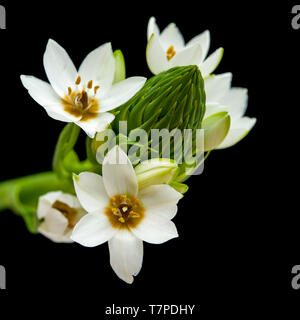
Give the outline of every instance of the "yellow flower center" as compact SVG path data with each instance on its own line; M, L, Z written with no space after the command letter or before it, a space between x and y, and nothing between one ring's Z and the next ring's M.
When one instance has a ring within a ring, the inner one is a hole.
M174 46L172 45L167 49L166 54L168 61L169 61L173 58L176 53L175 49L174 51Z
M134 228L141 222L144 217L144 213L145 211L143 206L141 202L138 198L134 196L122 195L117 195L112 197L111 197L109 201L109 205L105 209L105 213L113 227L119 229L123 229L128 228L126 229Z
M56 200L51 207L59 211L67 218L68 222L68 228L74 228L75 225L77 221L77 215L78 213L76 209L72 208L66 204L58 200Z
M85 89L85 85L83 90L78 90L73 91L71 87L68 87L68 94L62 99L62 103L65 111L76 117L81 117L81 121L86 121L93 118L97 117L99 109L99 104L98 100L95 96L100 86L93 86L93 82L94 81L90 80ZM81 78L79 75L74 84L77 86L81 83Z

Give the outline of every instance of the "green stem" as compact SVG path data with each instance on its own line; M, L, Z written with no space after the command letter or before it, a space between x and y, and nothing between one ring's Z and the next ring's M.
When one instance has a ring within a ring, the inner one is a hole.
M65 126L60 135L56 146L52 164L53 170L57 173L59 177L64 177L66 178L70 176L70 173L65 170L63 162L64 158L68 155L68 153L72 151L78 139L80 131L80 127L73 123L70 123Z
M37 221L36 220L36 210L39 197L47 192L59 190L70 193L74 193L73 185L70 180L61 179L53 172L44 172L41 173L19 178L6 181L0 183L0 211L8 209L12 210L16 214L21 215L24 219L28 230L32 232L36 232Z

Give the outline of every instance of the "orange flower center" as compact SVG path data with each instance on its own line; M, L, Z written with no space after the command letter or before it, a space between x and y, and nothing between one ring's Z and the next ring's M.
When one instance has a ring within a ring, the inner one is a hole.
M143 206L141 202L138 198L134 196L122 195L118 195L111 197L109 201L109 205L105 209L105 213L109 220L111 224L114 228L123 229L127 228L128 229L136 227L140 223L144 217L144 213L145 211Z
M77 221L77 215L78 213L76 209L72 208L66 204L58 200L53 203L52 208L53 208L59 211L67 218L68 222L68 228L74 228L75 225Z
M95 97L97 92L100 87L98 86L93 86L93 82L91 79L83 90L77 90L73 91L71 87L68 87L68 94L62 99L62 103L65 111L76 117L81 117L80 121L86 121L93 118L97 117L99 109L99 103L97 98ZM77 86L81 83L81 78L79 75L74 84Z
M173 58L176 53L175 49L174 51L174 46L172 45L167 49L166 54L168 61L169 61Z

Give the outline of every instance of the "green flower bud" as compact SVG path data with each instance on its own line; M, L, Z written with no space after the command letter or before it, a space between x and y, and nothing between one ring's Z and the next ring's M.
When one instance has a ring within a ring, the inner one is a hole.
M198 67L192 64L191 66L177 67L170 69L155 76L149 79L141 90L131 99L117 109L118 113L112 125L113 129L118 133L118 125L119 121L127 121L127 127L128 131L140 128L148 132L152 129L161 129L166 128L170 130L177 128L181 130L186 129L193 129L200 128L205 111L205 100L204 83Z
M137 176L137 180L139 185L139 189L141 189L154 185L168 183L171 181L176 172L178 167L176 163L172 160L168 159L152 159L150 160L145 160L135 167L135 171Z
M147 81L142 89L132 98L116 110L116 118L111 125L114 131L117 135L122 131L119 127L119 123L124 120L127 124L127 133L130 141L140 129L146 130L148 142L143 142L145 146L140 154L140 160L142 161L146 159L153 158L153 151L156 158L170 158L176 161L184 169L188 161L189 168L195 166L198 161L190 159L197 154L196 141L196 129L200 129L205 111L205 99L204 82L198 67L194 65L188 66L176 67L161 73L153 77ZM170 134L169 145L163 144L157 137L157 131L161 131L166 130ZM187 160L184 151L183 141L189 139L190 150L189 151L190 158ZM192 136L186 137L185 129L191 129ZM154 135L153 129L157 129L155 138ZM151 150L151 157L147 157ZM139 160L135 158L135 164Z

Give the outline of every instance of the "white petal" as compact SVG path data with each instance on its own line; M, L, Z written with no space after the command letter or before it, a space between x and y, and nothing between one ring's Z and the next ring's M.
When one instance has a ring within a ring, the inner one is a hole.
M202 59L202 50L200 44L195 44L197 45L187 47L180 51L176 53L174 57L170 60L170 65L173 67L177 66L198 65L201 63Z
M226 107L223 106L219 104L207 103L206 106L205 114L203 120L214 114L224 111L226 111Z
M191 46L195 44L200 44L202 49L202 56L204 60L209 50L210 44L210 34L209 30L204 31L204 32L193 38L188 42L186 46Z
M120 230L108 243L109 247L110 257L110 263L113 269L119 278L126 282L130 284L133 282L133 276L137 275L142 267L143 257L143 242L138 239L127 230Z
M154 210L150 209L145 211L145 215L143 219L136 227L131 229L132 233L138 238L144 241L155 244L160 244L178 236L177 230L175 224L163 215L161 213L158 209L158 207Z
M89 82L87 81L94 80L94 85L96 84L100 86L99 93L103 94L109 89L113 82L115 70L115 61L112 50L111 43L106 43L89 53L82 63L79 69L79 75L81 76L83 84Z
M56 201L57 200L66 204L70 207L76 209L80 209L82 208L79 202L77 197L71 194L66 193L62 193L57 197Z
M147 39L148 41L153 33L158 36L160 35L160 32L158 27L156 23L156 19L153 17L152 16L149 20L147 30Z
M79 119L68 113L64 111L61 99L56 93L53 89L48 83L41 80L32 76L21 75L21 81L24 86L28 91L32 98L44 108L49 116L57 120L67 122L71 122L75 121Z
M68 123L73 122L74 122L78 121L81 117L76 118L63 110L58 106L54 109L57 111L52 111L52 110L48 108L46 109L45 107L45 110L48 116L55 120Z
M75 123L82 128L90 138L94 138L95 134L102 131L113 121L115 117L113 114L106 112L102 113L99 113L95 118L84 121L80 121Z
M108 205L109 201L106 191L104 187L103 180L101 176L91 172L83 172L76 176L75 174L73 178L75 190L79 201L82 206L87 212L91 212L103 209L104 207Z
M28 91L28 92L35 101L44 107L47 106L61 104L61 99L56 93L53 89L50 84L35 77L31 76L21 75L20 77L23 85Z
M117 83L113 85L110 89L100 101L100 112L108 111L113 109L119 106L127 101L137 93L143 86L147 78L141 77L131 77Z
M162 215L168 219L172 219L176 215L177 209L177 205L178 201L182 198L182 194L176 191L175 189L168 185L154 185L140 191L138 196L146 210L147 214L149 209L156 210L158 214Z
M226 109L229 113L232 119L241 118L244 114L246 110L248 102L248 93L247 89L241 88L232 88L231 90L227 92L221 100L222 104L223 105L227 107Z
M219 48L206 59L199 67L200 70L203 78L207 77L208 76L216 69L220 62L222 58L223 54L223 48Z
M51 209L52 205L62 194L62 192L60 191L53 191L55 192L51 192L47 193L39 198L38 206L37 211L37 215L39 219L40 219L44 218L47 214L49 209Z
M116 146L108 152L106 156L103 161L102 170L104 185L110 197L114 196L118 194L122 194L137 195L138 185L136 175L132 165L126 154L120 147Z
M224 140L217 148L218 149L222 149L227 148L234 145L241 140L248 134L255 124L257 119L253 118L243 117L243 118L235 120L231 125L230 129L227 135Z
M50 208L46 216L44 222L40 225L47 231L51 233L54 233L58 235L63 235L68 225L68 221L66 217L64 217L62 213L56 209Z
M69 233L61 235L56 234L45 230L41 225L38 229L39 233L56 243L73 243L73 241L70 237Z
M222 73L224 74L216 75L212 75L204 80L206 97L206 104L221 104L222 99L230 89L231 85L232 77L232 73Z
M160 36L160 39L165 50L166 50L172 45L173 45L175 50L179 50L183 48L185 44L184 39L181 33L175 23L170 23L162 32Z
M53 40L49 39L44 56L44 67L48 78L52 86L55 91L60 97L64 97L68 91L68 87L73 87L77 77L77 72L75 67L72 61L66 51L57 43Z
M84 246L89 247L94 247L100 245L105 242L111 239L115 235L118 230L112 227L108 219L103 212L96 212L94 213L90 213L84 216L76 225L73 230L71 237L72 240Z
M160 42L159 37L153 34L148 42L146 52L146 58L148 66L150 70L153 74L157 74L168 69L169 68L166 53L162 46Z

